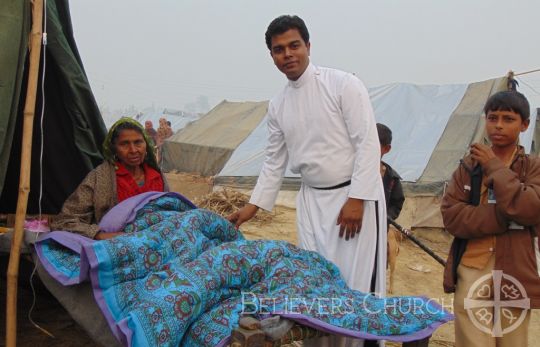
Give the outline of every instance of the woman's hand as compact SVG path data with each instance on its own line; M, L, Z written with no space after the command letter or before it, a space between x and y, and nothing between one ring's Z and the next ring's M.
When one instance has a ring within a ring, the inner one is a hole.
M97 240L104 240L113 238L121 235L125 235L125 233L123 232L106 232L100 231L95 235L94 239Z

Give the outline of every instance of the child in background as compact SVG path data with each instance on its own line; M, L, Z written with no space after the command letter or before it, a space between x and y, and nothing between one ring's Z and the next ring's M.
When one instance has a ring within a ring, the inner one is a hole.
M376 123L381 149L381 157L380 170L384 185L387 212L387 216L393 220L397 219L401 211L405 199L403 193L401 182L401 178L395 170L389 165L382 161L382 157L391 150L392 132L386 125ZM387 251L387 266L390 270L388 291L391 295L394 291L394 272L399 251L399 240L401 240L400 232L388 224Z

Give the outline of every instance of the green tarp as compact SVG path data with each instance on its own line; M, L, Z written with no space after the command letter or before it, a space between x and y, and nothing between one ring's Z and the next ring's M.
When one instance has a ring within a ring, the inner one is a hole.
M4 185L5 174L7 169L11 146L19 105L19 99L24 72L25 59L27 51L28 37L30 29L30 20L29 1L5 0L0 3L0 41L2 49L0 49L0 188Z
M45 109L43 121L43 137L44 143L42 184L43 190L42 213L57 213L65 200L83 179L87 173L103 160L100 149L106 133L106 129L88 82L74 39L67 0L47 0L47 46L43 48L46 55L44 91L45 89ZM1 0L0 5L0 85L0 190L0 213L14 213L18 192L22 131L22 113L26 91L28 47L28 37L30 29L31 9L29 0ZM42 104L40 81L33 134L31 178L31 190L28 208L28 213L37 213L40 179L41 108Z

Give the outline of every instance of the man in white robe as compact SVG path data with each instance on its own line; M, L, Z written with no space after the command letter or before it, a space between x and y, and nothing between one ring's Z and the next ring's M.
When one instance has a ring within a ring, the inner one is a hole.
M272 210L279 192L283 176L289 163L292 172L301 174L302 184L297 199L297 220L299 247L317 252L336 264L349 287L364 292L375 292L380 295L385 294L386 268L386 214L383 188L380 173L380 149L374 116L368 93L361 81L352 74L333 69L318 67L309 62L310 45L308 32L303 21L298 16L280 16L271 23L266 33L266 42L275 64L289 79L284 89L270 102L267 116L269 135L264 164L248 204L227 218L238 226L254 216L258 209ZM334 340L326 343L331 346L362 345L362 341L349 339Z

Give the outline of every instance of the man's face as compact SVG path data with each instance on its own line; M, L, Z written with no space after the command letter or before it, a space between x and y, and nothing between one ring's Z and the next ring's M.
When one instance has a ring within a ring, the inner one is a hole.
M310 47L310 43L305 43L297 29L291 29L281 34L274 35L271 40L271 55L277 68L291 80L297 80L303 73L309 64Z
M153 125L151 121L146 121L145 123L145 127L146 129L150 129L154 126Z
M496 110L498 111L489 111L486 116L486 132L493 146L502 148L510 146L515 146L520 133L526 130L529 124L529 120L523 121L518 113L511 111Z

